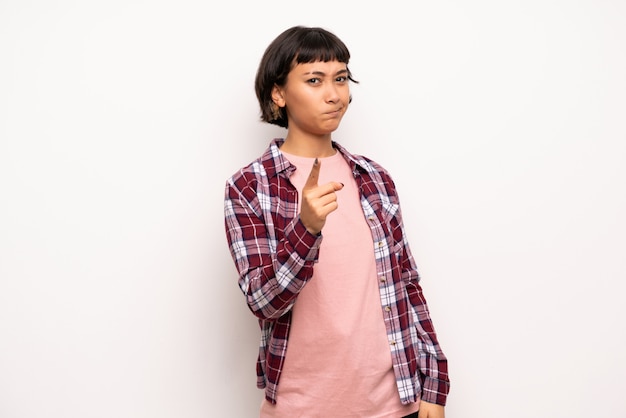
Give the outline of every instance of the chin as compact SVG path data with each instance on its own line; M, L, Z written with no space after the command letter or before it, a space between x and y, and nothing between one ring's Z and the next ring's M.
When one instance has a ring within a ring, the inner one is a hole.
M335 119L328 121L328 123L324 126L323 130L327 130L330 132L332 132L336 130L340 125L341 119Z

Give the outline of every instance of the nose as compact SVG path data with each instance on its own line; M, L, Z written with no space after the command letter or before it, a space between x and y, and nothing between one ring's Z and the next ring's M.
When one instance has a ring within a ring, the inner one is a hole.
M329 83L326 93L326 101L329 103L338 103L340 99L339 90L337 86L333 83Z

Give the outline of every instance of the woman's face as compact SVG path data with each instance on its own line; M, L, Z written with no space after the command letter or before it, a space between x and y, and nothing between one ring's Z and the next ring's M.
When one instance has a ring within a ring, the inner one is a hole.
M286 84L281 87L275 86L271 96L279 107L286 107L290 134L301 133L307 135L321 136L329 134L337 129L348 107L350 95L347 65L339 61L319 62L296 64L288 74Z

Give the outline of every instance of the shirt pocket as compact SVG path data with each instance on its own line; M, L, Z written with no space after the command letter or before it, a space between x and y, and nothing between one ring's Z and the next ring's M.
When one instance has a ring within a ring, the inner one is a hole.
M381 201L381 210L385 221L390 222L396 215L399 209L399 204L390 202L391 201Z
M372 211L378 215L380 220L384 223L391 223L395 217L399 209L399 204L393 202L387 198L382 198L378 195L368 198L368 202L370 207Z

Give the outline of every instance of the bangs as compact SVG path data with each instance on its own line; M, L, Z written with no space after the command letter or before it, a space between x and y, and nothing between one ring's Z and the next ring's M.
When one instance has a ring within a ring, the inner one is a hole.
M339 61L347 64L350 58L350 54L345 44L337 38L320 31L309 31L301 40L300 48L296 53L294 61L296 64L317 62Z

